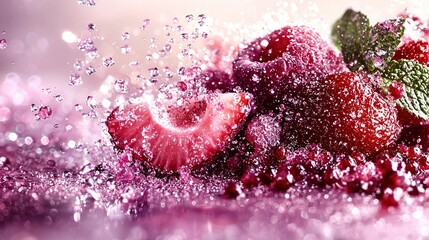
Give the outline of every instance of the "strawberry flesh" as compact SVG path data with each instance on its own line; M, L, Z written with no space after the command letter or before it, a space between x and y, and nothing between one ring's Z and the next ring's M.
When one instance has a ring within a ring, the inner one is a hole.
M147 99L138 104L130 104L122 108L116 108L107 119L107 126L114 143L118 149L130 151L135 158L139 159L147 166L163 171L177 171L181 166L192 167L200 165L210 160L227 146L228 141L235 135L248 113L250 101L247 95L240 93L228 93L216 95L206 95L200 100L188 103L181 107L168 108L165 112L155 105L152 99Z

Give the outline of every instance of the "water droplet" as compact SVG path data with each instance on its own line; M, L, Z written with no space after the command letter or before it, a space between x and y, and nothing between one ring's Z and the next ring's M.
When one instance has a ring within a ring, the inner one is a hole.
M96 5L95 0L78 0L79 5L94 6Z
M194 18L195 17L191 14L185 16L185 20L188 22L192 21Z
M7 48L7 43L6 39L0 39L0 50L3 50Z
M75 109L77 112L81 112L83 110L83 106L79 104L77 104L75 105Z
M88 66L85 71L87 75L90 75L96 72L96 69L92 66Z
M152 78L159 76L159 73L158 68L154 67L155 68L150 68L148 69L149 73Z
M39 109L35 104L31 104L30 109L31 107L31 112L34 112L38 110Z
M75 70L77 71L81 71L83 69L84 63L83 61L79 60L77 60L74 64L74 66L73 64Z
M114 87L116 91L116 92L121 93L127 93L128 91L128 81L124 79L117 79L115 82Z
M55 167L56 163L54 160L51 159L47 161L46 164L48 167Z
M171 46L170 44L167 44L163 47L164 51L169 52L170 52L172 47Z
M48 119L51 115L52 117L52 110L50 106L44 106L40 107L38 112L37 115L40 119Z
M66 125L65 129L67 130L65 131L69 131L72 130L73 127L70 125Z
M43 93L50 94L52 92L50 88L43 88L42 91Z
M97 50L97 49L94 45L94 43L92 39L90 38L86 39L84 39L80 41L79 40L78 47L79 49L84 52L96 52Z
M87 26L87 30L90 32L92 32L96 30L95 27L96 26L92 23L89 23Z
M121 38L122 36L122 40L128 40L130 38L130 34L128 32L124 32L123 34L122 32Z
M121 48L121 51L123 54L127 54L131 52L131 48L127 43L125 46L124 44Z
M187 90L187 86L185 82L181 81L180 81L178 82L177 83L177 88L182 91L186 91Z
M93 96L88 96L86 102L87 106L92 109L96 108L98 106L96 101Z
M151 20L149 19L144 19L143 22L143 26L149 25L151 22Z
M208 37L208 33L204 32L203 31L202 36L203 38L207 38Z
M63 96L61 95L58 95L54 96L54 97L57 102L59 102L63 101Z
M81 78L80 74L76 73L74 74L72 74L69 78L69 85L73 86L77 85L81 85L83 82L82 78Z
M103 58L103 66L105 67L109 67L114 65L115 63L115 62L112 57L107 57L109 58Z
M129 64L130 67L135 67L139 66L139 62L137 61L131 61Z
M179 20L178 19L176 16L174 19L173 17L173 23L176 24L177 24Z

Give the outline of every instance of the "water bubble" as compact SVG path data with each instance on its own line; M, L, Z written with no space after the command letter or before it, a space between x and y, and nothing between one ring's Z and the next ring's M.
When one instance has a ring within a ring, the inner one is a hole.
M105 67L109 67L114 65L115 63L115 62L112 57L107 57L109 58L103 58L103 66Z
M95 0L78 0L79 5L94 6L96 5Z
M166 44L163 49L166 51L169 51L167 52L171 51L172 47L170 44Z
M63 96L61 95L58 95L54 96L54 97L57 102L59 102L63 101Z
M173 23L176 24L177 24L179 20L178 19L176 16L174 19L173 17Z
M75 109L77 112L81 112L83 110L83 106L79 104L75 104Z
M87 75L90 75L96 72L96 69L92 66L88 66L85 71Z
M70 74L69 81L69 85L71 86L80 85L84 82L83 81L81 77L80 74L76 73L71 75Z
M81 71L83 69L84 63L83 61L79 60L77 60L74 64L74 66L73 64L75 70L77 71Z
M131 47L127 44L126 44L121 47L121 51L123 54L127 54L131 52Z
M158 68L154 67L155 68L150 68L148 69L149 73L152 78L159 76L159 73Z
M0 50L3 50L7 48L7 43L6 39L0 39Z
M121 38L122 36L122 40L128 40L130 38L130 34L128 32L124 32L123 34L122 32Z
M87 106L92 109L95 109L98 105L96 101L93 96L88 96L86 102Z
M195 17L191 14L185 16L185 20L188 22L192 21L194 18Z
M44 106L40 107L38 112L37 115L40 119L48 119L51 115L52 117L52 110L50 106Z
M51 159L47 161L46 164L48 167L55 167L56 163L54 160Z
M203 38L207 38L208 37L208 33L204 32L203 31L202 36Z
M128 91L128 81L124 79L117 79L114 84L114 89L115 87L116 92L121 93L127 93Z

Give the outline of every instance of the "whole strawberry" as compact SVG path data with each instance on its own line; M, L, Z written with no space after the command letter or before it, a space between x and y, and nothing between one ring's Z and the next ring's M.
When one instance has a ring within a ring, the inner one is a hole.
M282 103L284 98L288 95L292 95L308 83L316 80L330 74L343 71L345 67L341 57L339 57L329 45L318 33L308 27L302 26L286 26L267 35L253 41L239 53L236 59L233 63L233 78L236 84L245 91L252 93L255 98L255 104L261 109L267 109L274 110Z
M287 124L286 139L299 145L305 145L309 143L319 143L326 149L334 152L349 153L356 151L369 155L376 152L390 144L396 139L400 129L397 118L397 114L394 103L387 99L379 93L375 91L371 85L367 75L352 73L341 73L328 76L318 83L309 86L302 90L294 100L289 103L292 107L292 113L291 120Z

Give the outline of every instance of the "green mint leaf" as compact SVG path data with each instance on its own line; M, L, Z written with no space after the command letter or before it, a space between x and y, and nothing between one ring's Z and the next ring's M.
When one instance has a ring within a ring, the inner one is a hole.
M334 42L341 50L345 61L349 68L353 71L355 71L361 68L361 66L365 66L364 55L366 49L366 45L369 40L370 25L368 17L360 12L357 12L351 9L348 9L341 18L336 21L333 27L332 34L332 38Z
M405 96L397 100L397 103L411 113L426 120L429 120L429 68L413 60L403 60L397 61L390 61L387 65L382 74L383 80L383 85L387 88L394 80L404 84L406 91Z
M401 37L403 36L405 28L404 24L406 19L402 18L397 18L388 20L378 23L371 29L369 41L366 47L365 58L365 64L368 70L372 72L383 69L391 59L396 49L401 41Z

